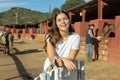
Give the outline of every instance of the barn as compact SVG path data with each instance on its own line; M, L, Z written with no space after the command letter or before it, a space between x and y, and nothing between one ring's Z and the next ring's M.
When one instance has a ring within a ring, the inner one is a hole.
M72 25L77 33L80 34L81 38L82 38L81 47L80 51L85 53L86 51L85 37L87 28L88 28L88 25L92 23L93 24L96 26L94 27L99 29L99 34L103 33L102 32L103 27L106 22L110 24L113 24L115 29L115 37L108 37L109 34L107 34L104 41L99 43L100 47L99 48L100 59L108 62L112 64L114 64L118 66L120 66L120 46L119 48L120 44L119 33L120 26L119 22L120 24L120 5L119 7L120 0L93 0L89 2L80 6L77 6L67 11L67 13L68 13L72 23ZM47 20L39 23L40 27L41 33L47 33L49 25L52 19L52 18Z

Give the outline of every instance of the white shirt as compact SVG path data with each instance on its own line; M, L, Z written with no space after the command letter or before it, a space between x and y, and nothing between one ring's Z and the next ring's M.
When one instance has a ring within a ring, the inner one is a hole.
M58 56L63 57L68 57L71 50L72 49L74 49L79 50L80 46L80 38L79 34L75 33L73 33L65 40L59 41L55 46L55 50ZM48 58L45 60L44 69L45 72L46 70L50 64L50 62ZM48 42L48 41L47 40L47 42Z

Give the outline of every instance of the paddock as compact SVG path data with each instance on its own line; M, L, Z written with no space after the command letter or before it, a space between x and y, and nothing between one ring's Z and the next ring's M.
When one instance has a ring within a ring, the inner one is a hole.
M101 42L100 45L99 51L100 57L100 59L108 62L115 65L120 66L120 47L119 30L120 26L119 22L120 23L120 5L119 7L120 0L93 0L83 5L79 6L77 6L67 11L67 13L68 13L72 23L72 25L77 33L81 35L82 42L81 47L81 52L86 52L85 38L85 34L89 24L91 23L95 24L95 27L100 29L99 34L101 34L104 23L107 22L110 24L114 24L115 26L115 32L116 36L113 38L105 37L105 42ZM0 26L0 28L6 29L9 28L14 35L15 39L18 39L18 34L19 30L22 30L21 39L23 39L32 40L32 39L31 35L33 34L34 35L36 40L40 40L44 42L43 37L48 32L49 22L54 19L52 18L49 19L41 22L39 22L35 24L31 24L15 25L16 24ZM79 14L82 13L82 16ZM42 36L42 37L39 36L43 35Z
M32 40L24 40L15 39L14 41L13 54L12 54L9 56L8 56L4 54L0 54L0 79L3 80L11 80L9 79L18 80L31 80L40 73L41 73L43 69L43 65L45 60L47 56L47 55L44 51L42 47L43 47L44 43L38 42L40 41ZM90 63L87 61L85 53L82 53L80 51L76 59L77 60L80 62L81 61L85 61L85 80L105 80L103 79L110 80L119 80L120 70L120 68L112 64L107 63L107 62L100 60L99 60L95 62ZM81 63L77 64L80 65L80 64Z

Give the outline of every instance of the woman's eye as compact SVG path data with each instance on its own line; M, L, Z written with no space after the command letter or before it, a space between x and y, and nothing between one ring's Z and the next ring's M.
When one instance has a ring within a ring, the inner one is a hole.
M63 20L68 20L68 18L66 17L61 18L63 19L57 19L57 22L59 22Z
M58 19L57 22L60 22L61 20L62 19Z
M66 17L62 18L65 20L68 20L68 18Z

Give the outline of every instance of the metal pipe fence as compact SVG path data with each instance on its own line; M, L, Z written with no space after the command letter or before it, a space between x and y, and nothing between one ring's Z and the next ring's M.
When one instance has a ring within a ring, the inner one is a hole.
M48 78L46 73L42 73L33 80L85 80L85 70L84 61L80 61L80 67L78 66L78 62L76 59L74 62L77 67L77 70L73 72L71 71L67 71L66 69L67 72L64 74L65 71L64 70L66 70L62 67L56 67L51 71L53 71L50 77L51 78ZM67 74L67 75L66 76L66 74Z

